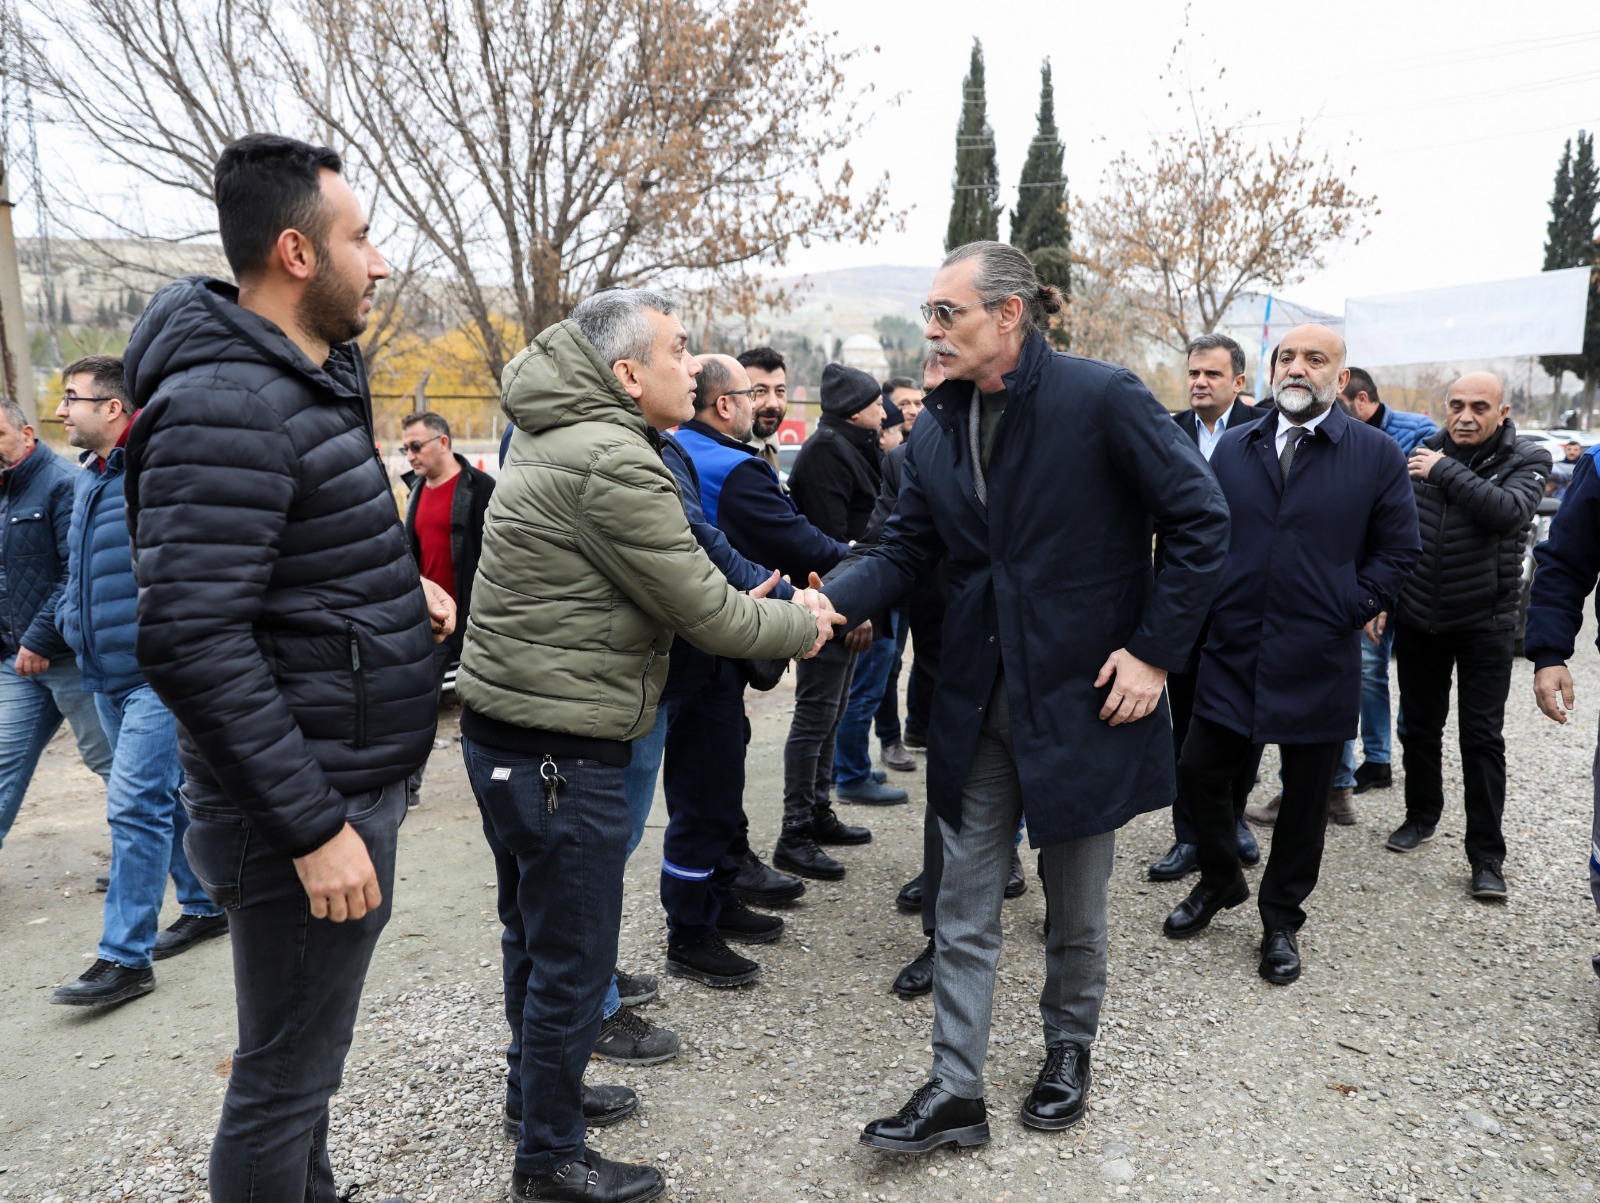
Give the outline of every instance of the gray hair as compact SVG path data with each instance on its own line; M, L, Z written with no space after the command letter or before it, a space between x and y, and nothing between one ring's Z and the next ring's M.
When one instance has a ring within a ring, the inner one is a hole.
M643 289L612 289L599 292L580 302L569 315L602 360L610 366L625 358L648 364L654 333L644 313L648 310L667 315L674 313L674 304L661 293Z
M0 419L14 432L20 434L24 427L30 424L22 407L18 402L7 396L0 395Z
M1245 374L1246 368L1246 357L1243 348L1229 336L1217 333L1206 333L1198 336L1189 342L1186 349L1186 357L1192 357L1197 353L1220 349L1226 350L1229 354L1232 372L1235 377Z
M975 258L979 266L972 283L986 309L994 309L1012 296L1018 296L1023 302L1022 330L1026 334L1044 327L1050 315L1060 311L1063 303L1060 291L1055 286L1041 284L1034 265L1027 255L1013 246L995 241L976 241L961 245L948 254L942 265L946 268Z

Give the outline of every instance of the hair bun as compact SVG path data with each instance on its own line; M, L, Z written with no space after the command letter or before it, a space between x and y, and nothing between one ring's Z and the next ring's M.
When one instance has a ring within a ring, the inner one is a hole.
M1063 306L1063 299L1060 291L1055 285L1043 284L1038 288L1037 299L1038 303L1045 313L1052 314L1059 312Z

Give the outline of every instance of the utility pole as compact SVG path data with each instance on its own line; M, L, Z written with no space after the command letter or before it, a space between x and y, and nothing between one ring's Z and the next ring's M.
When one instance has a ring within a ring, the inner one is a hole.
M34 382L24 321L25 315L21 295L19 266L12 224L13 203L10 198L3 142L0 142L0 392L21 405L30 423L36 423Z

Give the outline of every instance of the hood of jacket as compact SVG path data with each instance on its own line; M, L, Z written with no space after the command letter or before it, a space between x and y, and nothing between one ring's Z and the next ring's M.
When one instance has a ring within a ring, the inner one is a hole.
M576 324L565 319L542 332L506 366L502 375L502 410L519 429L530 434L586 422L603 422L629 429L654 442L652 432L636 402L625 392L610 365L605 364Z
M197 275L178 279L156 292L136 326L123 356L126 381L135 410L148 404L164 380L191 368L229 362L261 364L302 376L318 389L361 403L371 426L371 416L364 389L365 374L359 350L350 343L335 345L323 366L314 365L278 325L240 305L238 287L218 279Z

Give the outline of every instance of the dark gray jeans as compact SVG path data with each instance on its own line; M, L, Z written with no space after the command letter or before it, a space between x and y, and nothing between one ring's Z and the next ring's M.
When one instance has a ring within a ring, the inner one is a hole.
M982 1097L997 964L1002 940L1001 909L1018 827L1023 816L1022 797L1009 724L1009 708L1002 675L992 694L963 793L960 832L939 818L944 848L944 873L937 893L935 943L933 1072L953 1094L970 1098ZM1041 871L1052 925L1046 946L1046 979L1040 1002L1045 1046L1067 1040L1087 1049L1096 1036L1106 981L1108 883L1113 861L1114 831L1044 847Z
M846 649L841 638L836 636L814 657L799 661L796 667L795 704L791 725L784 751L784 804L783 831L809 831L816 806L829 804L833 780L834 745L838 726L847 704L856 654Z

